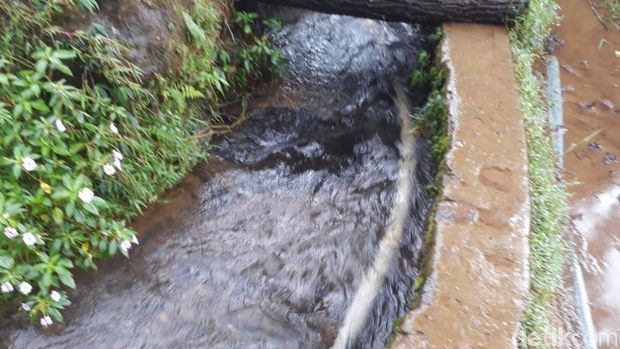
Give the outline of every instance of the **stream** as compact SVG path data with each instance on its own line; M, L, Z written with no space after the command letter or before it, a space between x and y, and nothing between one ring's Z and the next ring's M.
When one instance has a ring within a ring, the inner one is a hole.
M429 142L408 133L411 108L425 101L423 91L400 91L415 66L419 50L425 47L426 32L418 26L276 8L273 12L285 22L279 43L289 60L290 69L279 86L252 106L250 116L240 128L213 143L211 160L198 166L165 202L136 220L135 226L141 234L141 245L132 252L130 259L117 258L102 263L97 273L80 273L77 290L72 295L73 304L65 312L66 323L45 333L17 318L0 322L0 348L293 348L383 348L392 330L393 321L404 314L412 300L430 200L425 188L433 179Z

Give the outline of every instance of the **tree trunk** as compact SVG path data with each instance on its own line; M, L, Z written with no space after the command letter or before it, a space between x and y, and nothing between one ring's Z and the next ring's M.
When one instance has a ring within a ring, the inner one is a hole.
M267 3L304 8L317 11L392 21L424 23L460 22L503 23L513 18L528 6L529 0L258 0Z

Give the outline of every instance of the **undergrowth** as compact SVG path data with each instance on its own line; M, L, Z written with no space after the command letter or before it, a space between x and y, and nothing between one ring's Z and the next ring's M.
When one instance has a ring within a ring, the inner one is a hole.
M530 299L522 325L520 340L522 344L534 341L541 343L546 333L551 333L553 305L562 283L563 266L566 258L566 247L562 239L567 216L567 197L565 185L557 179L556 157L549 137L548 116L540 82L535 76L534 63L542 58L544 42L550 31L558 22L558 6L554 0L532 0L528 11L515 22L510 32L515 71L524 115L528 148L531 206L530 247Z
M20 1L0 0L0 179L0 300L17 302L21 311L45 327L62 320L61 310L70 304L66 289L76 287L72 274L74 268L95 269L95 260L121 253L127 256L132 245L137 243L136 233L126 223L155 200L158 194L177 184L196 163L207 156L207 143L194 135L216 121L219 106L268 74L277 74L284 62L281 53L271 47L269 36L260 36L258 16L239 12L232 23L226 25L217 4L210 0L196 0L190 11L181 13L186 29L187 42L176 47L181 57L180 68L171 75L160 74L146 81L140 69L128 60L128 49L112 38L101 25L92 24L87 30L67 33L53 21L66 10L96 11L99 7L97 0L32 0ZM235 43L224 47L219 37L225 26ZM211 118L201 117L205 111Z

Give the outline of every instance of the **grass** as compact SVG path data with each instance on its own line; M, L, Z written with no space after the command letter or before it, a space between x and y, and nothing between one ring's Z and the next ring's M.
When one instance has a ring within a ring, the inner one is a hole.
M605 0L604 2L606 6L610 9L611 12L613 17L618 18L620 18L620 1L618 0Z
M567 217L567 197L565 185L557 179L556 158L548 132L546 104L542 96L541 85L534 73L533 64L541 58L544 51L544 40L550 31L558 22L558 4L552 0L531 0L529 11L517 20L510 32L515 71L521 98L521 105L523 110L528 148L531 204L530 249L530 300L522 324L522 332L520 338L523 344L524 334L529 339L540 339L551 330L553 305L563 280L562 272L566 257L566 247L562 239Z

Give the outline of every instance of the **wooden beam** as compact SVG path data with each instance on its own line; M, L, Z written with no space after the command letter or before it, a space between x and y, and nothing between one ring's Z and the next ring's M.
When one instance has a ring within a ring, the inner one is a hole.
M304 8L321 12L348 15L390 21L424 23L463 22L492 23L503 23L513 18L529 5L529 0L259 0L266 3Z

